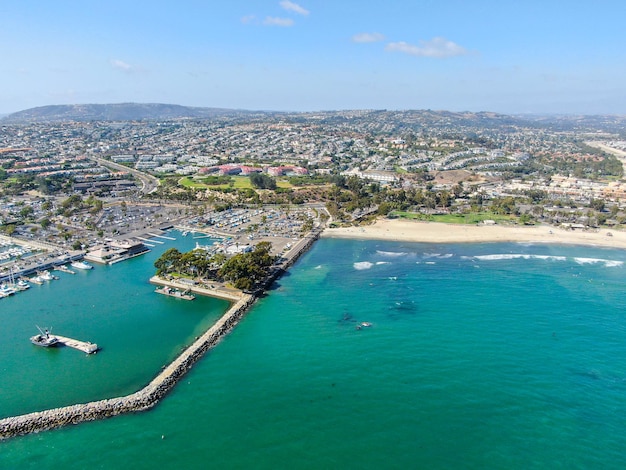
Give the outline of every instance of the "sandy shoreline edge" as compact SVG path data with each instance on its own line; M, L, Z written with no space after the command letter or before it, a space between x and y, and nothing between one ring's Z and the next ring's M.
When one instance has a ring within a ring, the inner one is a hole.
M615 230L602 229L595 231L583 231L559 228L545 225L533 226L468 225L414 221L399 219L379 219L373 225L363 226L332 228L328 228L322 233L322 237L329 238L341 238L432 243L477 243L500 242L525 242L559 244L566 244L620 248L626 249L626 232Z

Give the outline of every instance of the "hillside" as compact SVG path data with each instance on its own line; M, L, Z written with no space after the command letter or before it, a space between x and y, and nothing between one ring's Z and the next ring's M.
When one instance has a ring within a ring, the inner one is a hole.
M152 120L184 118L206 118L225 115L247 113L244 111L216 108L189 107L169 104L158 104L120 103L118 104L86 104L64 105L52 105L33 108L10 114L1 119L1 123L44 122L73 121L119 121Z

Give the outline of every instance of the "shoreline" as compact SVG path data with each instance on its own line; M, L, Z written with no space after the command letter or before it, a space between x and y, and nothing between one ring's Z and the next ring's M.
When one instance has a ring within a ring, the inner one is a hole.
M478 243L511 242L561 244L606 247L626 249L626 232L609 229L602 229L591 231L565 229L546 225L530 226L473 225L451 224L432 222L415 221L400 219L378 219L374 224L366 226L360 226L333 228L327 228L322 234L322 238L339 238L361 240L374 240L425 243Z

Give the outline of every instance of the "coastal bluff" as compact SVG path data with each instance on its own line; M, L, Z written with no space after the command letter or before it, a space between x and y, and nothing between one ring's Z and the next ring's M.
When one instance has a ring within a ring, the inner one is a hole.
M253 295L243 294L239 301L233 305L217 322L170 364L161 371L146 387L130 395L52 409L6 418L0 420L0 441L14 437L62 427L68 425L111 417L125 413L145 410L151 408L163 397L167 394L180 379L206 351L213 347L228 333L233 329L256 299Z

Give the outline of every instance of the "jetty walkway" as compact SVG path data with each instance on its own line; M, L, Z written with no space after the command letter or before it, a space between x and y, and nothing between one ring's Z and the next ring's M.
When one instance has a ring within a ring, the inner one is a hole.
M88 354L96 353L99 350L98 345L90 342L85 342L55 334L53 335L58 339L59 343L63 344L66 346L79 350Z

